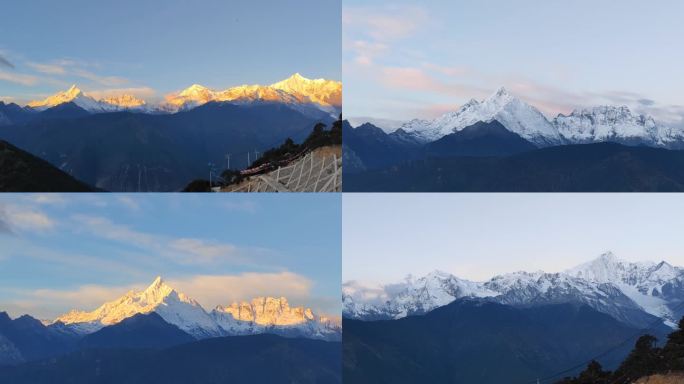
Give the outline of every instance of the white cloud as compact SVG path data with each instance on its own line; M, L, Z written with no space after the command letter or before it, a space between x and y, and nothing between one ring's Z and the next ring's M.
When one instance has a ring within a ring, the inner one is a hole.
M205 308L210 309L218 305L228 305L235 301L247 301L253 298L263 296L285 297L292 301L304 304L311 294L312 282L304 276L286 271L274 273L256 273L252 272L235 275L199 275L186 278L172 279L168 281L169 285L176 288L199 301Z
M26 86L31 86L35 85L39 82L39 78L35 76L23 74L9 72L0 70L0 81L5 81Z
M103 86L110 87L116 87L124 85L130 82L126 78L115 76L105 76L99 75L89 71L82 69L73 69L71 72L72 74L85 79L92 81Z
M39 193L33 194L27 196L30 201L37 204L44 205L62 205L66 204L66 200L64 199L63 195L55 193Z
M63 75L67 73L65 67L57 64L44 64L38 63L30 62L26 64L31 68L36 71L44 74L57 75Z
M16 230L37 231L41 231L51 229L55 226L55 222L46 214L36 209L28 207L16 205L0 205L0 214L4 219L5 225L12 231Z
M105 218L78 214L73 216L77 229L86 231L96 236L147 250L180 264L212 264L224 262L232 262L244 264L251 264L246 255L251 252L256 254L257 249L251 250L239 248L232 244L196 238L174 238L135 230L123 225L116 224Z
M191 257L192 263L209 263L229 259L235 259L239 257L238 250L234 245L229 244L211 243L203 240L192 238L182 238L171 241L169 244L172 249L183 253Z
M133 211L138 211L140 210L140 206L138 202L138 201L130 196L126 196L124 195L122 196L118 196L117 199L122 205L129 209Z
M394 5L382 7L371 7L367 6L357 7L343 7L343 24L351 30L357 30L361 31L377 41L384 41L393 40L406 37L412 34L421 26L429 20L428 13L424 8L417 6L399 6Z

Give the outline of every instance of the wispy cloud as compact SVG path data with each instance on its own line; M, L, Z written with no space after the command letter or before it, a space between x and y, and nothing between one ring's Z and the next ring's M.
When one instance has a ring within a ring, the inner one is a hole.
M105 76L99 75L87 70L81 69L72 69L71 73L79 77L84 78L100 85L107 87L119 87L127 84L131 81L125 78L116 76Z
M0 80L22 85L27 86L31 86L35 85L39 83L39 78L35 76L17 73L0 70Z
M258 211L259 206L255 201L251 200L245 200L235 201L229 200L221 204L225 209L232 212L255 213Z
M13 69L15 68L14 64L13 64L3 56L1 54L0 57L0 65L3 66Z
M66 201L63 195L56 193L37 193L26 196L27 200L34 203L42 205L65 205Z
M226 263L251 264L248 255L254 256L263 250L241 248L231 244L204 239L194 238L176 238L135 230L127 226L114 223L105 218L85 215L74 215L73 219L80 229L86 231L95 236L138 248L143 250L152 251L156 254L180 264L209 264Z
M231 244L225 244L212 242L208 242L204 240L193 238L180 238L169 243L170 248L176 251L186 254L191 257L194 262L209 263L228 259L235 260L240 257L239 252L237 247Z
M0 204L0 217L4 223L4 225L10 232L21 231L42 231L52 229L55 225L55 223L48 215L37 209L25 206L18 205Z
M139 211L140 209L140 205L136 199L129 196L122 195L117 197L118 202L130 210L135 211Z
M343 8L343 25L347 28L355 28L362 31L374 40L379 41L387 41L402 38L410 35L414 32L422 25L428 21L428 12L423 8L419 6L403 6L394 5L390 6L378 7L369 6L353 7L347 6Z
M40 73L52 75L63 75L67 73L66 69L63 65L55 64L45 64L30 62L26 64L34 70Z

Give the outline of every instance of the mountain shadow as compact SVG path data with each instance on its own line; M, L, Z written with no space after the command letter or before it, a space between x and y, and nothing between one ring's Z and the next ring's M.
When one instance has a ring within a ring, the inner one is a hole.
M443 157L466 156L480 157L493 156L505 156L533 150L538 148L534 144L524 139L517 134L506 129L502 124L495 120L488 122L480 122L453 133L445 136L433 142L426 144L424 152L426 157Z
M157 313L153 312L148 314L138 314L113 325L105 327L91 334L86 335L79 343L80 349L115 348L162 348L194 341L196 339L176 326L168 323L164 320Z

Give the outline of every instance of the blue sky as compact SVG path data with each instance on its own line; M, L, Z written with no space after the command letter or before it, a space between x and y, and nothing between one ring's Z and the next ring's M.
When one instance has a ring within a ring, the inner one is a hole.
M471 280L484 281L498 274L520 271L559 272L595 258L610 250L619 258L632 261L665 261L678 266L684 266L684 214L684 196L676 194L453 194L343 194L343 281L354 280L375 284L397 282L407 275L421 276L437 269Z
M243 84L270 84L298 72L307 77L341 80L341 5L339 1L294 0L285 2L272 0L234 1L210 0L199 2L193 0L96 2L85 0L70 0L62 1L37 0L3 3L0 27L0 54L10 65L0 60L0 99L21 101L43 97L64 89L74 83L87 92L100 95L112 90L125 90L143 97L158 97L196 83L220 89Z
M684 60L684 51L680 49L684 28L680 16L684 11L684 2L673 0L644 1L546 0L497 0L425 1L345 0L343 7L343 73L345 114L355 120L366 117L389 120L387 124L416 117L430 118L455 109L471 98L483 99L501 86L534 105L552 118L558 113L567 113L576 107L600 104L627 105L641 113L649 113L668 123L682 124L684 105L681 96L684 80L680 75Z
M220 304L227 305L236 300L249 300L257 296L286 296L294 305L306 305L321 313L340 315L341 239L341 199L339 194L236 195L125 194L79 195L3 194L0 198L0 308L14 316L26 313L42 318L50 318L74 308L90 310L135 288L144 289L159 274L173 287L197 300L208 310Z

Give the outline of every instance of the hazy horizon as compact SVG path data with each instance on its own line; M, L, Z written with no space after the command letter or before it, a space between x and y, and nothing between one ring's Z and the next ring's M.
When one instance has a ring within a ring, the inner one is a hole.
M369 285L393 283L403 280L409 274L419 277L435 270L440 270L471 281L485 281L496 275L520 271L560 272L592 260L610 250L617 258L633 262L646 261L656 262L665 261L678 266L684 266L684 239L678 234L684 226L684 218L675 214L678 207L684 208L684 197L673 195L647 194L460 194L344 194L343 199L343 282L354 280Z

